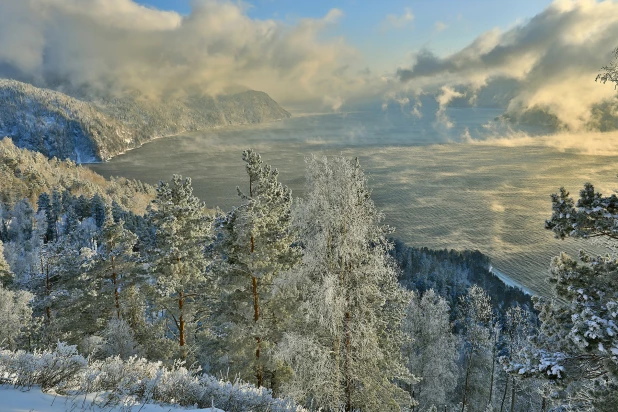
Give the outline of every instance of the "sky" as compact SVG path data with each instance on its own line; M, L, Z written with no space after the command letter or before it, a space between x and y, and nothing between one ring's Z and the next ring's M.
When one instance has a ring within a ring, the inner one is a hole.
M395 106L420 116L421 96L433 96L442 111L450 104L497 105L514 115L538 111L557 118L571 129L600 128L606 117L618 114L618 102L613 85L602 85L594 81L601 67L613 61L612 51L618 46L618 0L379 0L250 0L244 2L229 0L0 0L0 77L9 77L46 87L88 87L115 94L138 89L146 98L163 98L171 94L222 94L245 88L264 91L285 107L310 107L314 111L345 110L360 102L373 102L379 107Z
M451 53L463 47L480 34L495 27L506 28L531 18L550 4L551 0L519 0L515 1L491 0L317 0L308 1L288 0L254 0L243 2L248 16L262 20L274 19L293 25L303 18L321 18L333 9L342 10L342 15L337 26L330 29L326 35L342 37L349 44L361 52L368 66L375 70L390 71L394 66L408 62L413 53L422 48L428 48L441 55ZM163 10L172 10L185 15L190 14L192 0L141 0L136 3Z

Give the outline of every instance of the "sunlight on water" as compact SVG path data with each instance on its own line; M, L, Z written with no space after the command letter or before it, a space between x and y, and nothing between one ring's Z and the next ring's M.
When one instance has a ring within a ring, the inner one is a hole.
M250 147L258 150L266 161L281 170L280 179L293 189L295 196L302 196L304 179L304 158L311 154L341 154L358 157L369 176L375 202L384 211L387 223L396 228L395 235L411 245L435 248L477 249L489 255L495 268L537 293L548 294L549 287L545 279L550 259L562 249L574 254L584 243L572 241L557 241L544 227L544 222L551 214L549 195L563 186L576 195L585 182L591 181L605 194L618 187L618 158L609 139L602 135L574 136L532 137L518 133L508 138L496 138L497 131L484 125L501 113L496 109L450 109L449 114L455 125L452 129L443 128L432 119L418 119L393 111L378 113L367 112L297 117L285 121L256 126L227 128L161 139L102 164L90 165L94 170L106 176L124 176L140 179L153 184L176 173L192 177L196 194L210 206L227 210L238 203L236 185L247 185L241 151ZM593 152L587 150L587 141L594 141Z

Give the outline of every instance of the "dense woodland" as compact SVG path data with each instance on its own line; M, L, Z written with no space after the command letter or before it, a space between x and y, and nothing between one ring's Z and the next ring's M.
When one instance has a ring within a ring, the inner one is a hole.
M490 261L479 252L419 250L390 239L391 232L371 200L371 192L358 161L341 157L306 159L306 196L298 200L279 180L279 174L251 149L242 153L248 178L238 184L239 205L227 212L209 210L192 194L191 180L176 175L154 187L125 179L105 180L82 167L16 148L7 138L1 142L0 291L0 381L20 386L40 385L45 389L75 393L106 392L105 403L131 399L220 407L227 410L446 411L614 410L618 365L616 257L581 256L577 259L564 255L554 258L549 271L558 300L532 298L504 284L488 271ZM546 226L559 236L598 237L612 244L618 237L618 197L604 197L587 184L576 203L564 189L552 197L554 212Z

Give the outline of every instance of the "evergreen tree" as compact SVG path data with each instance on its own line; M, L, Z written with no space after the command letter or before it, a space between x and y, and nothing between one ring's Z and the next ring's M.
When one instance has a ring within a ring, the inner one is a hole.
M156 189L157 195L150 208L148 218L156 229L155 247L152 253L151 273L156 280L159 297L157 303L167 316L171 317L177 333L181 356L187 357L187 325L197 325L197 321L194 317L199 305L204 301L212 285L208 282L206 274L207 261L205 255L205 248L211 237L211 224L204 205L193 193L190 177L183 180L180 175L174 175L170 183L160 182Z
M358 163L341 157L330 160L312 158L308 160L306 198L297 208L297 223L303 250L302 263L289 274L288 284L296 284L298 289L298 311L293 328L287 333L279 347L279 356L291 365L294 375L285 388L289 394L305 404L330 410L392 410L411 403L410 397L396 384L396 380L409 380L409 375L403 363L401 352L402 337L400 327L409 295L397 284L396 271L388 254L390 245L386 239L386 229L380 225L382 217L371 200L365 177Z
M37 203L37 213L43 212L47 219L47 223L44 242L54 240L54 229L55 221L52 225L52 212L51 201L48 192L43 192L39 197Z
M53 236L48 240L55 240L59 238L60 232L58 228L58 223L64 211L62 204L62 200L60 192L57 190L52 191L51 212L49 218L49 223L50 229L53 233Z
M92 198L90 202L91 210L90 212L96 223L97 227L102 227L105 221L105 203L103 199L99 194L95 194Z
M279 339L285 311L278 305L273 286L274 279L281 271L289 269L298 261L298 252L292 245L294 240L290 230L292 197L289 189L278 182L278 171L264 164L260 155L249 149L243 155L249 180L249 193L244 193L238 188L239 195L246 203L230 212L219 224L217 250L223 260L216 266L220 278L219 282L223 295L213 317L216 327L217 345L222 346L227 364L218 366L227 369L247 380L254 378L257 386L261 387L270 376L270 387L275 372L272 359L264 359L264 349L273 346L275 341ZM271 365L265 375L265 364Z
M5 288L13 282L14 275L5 259L4 254L4 248L3 243L4 242L0 241L0 285L3 285Z
M102 247L99 251L99 257L107 268L105 276L111 279L111 283L113 292L116 318L120 319L121 315L120 292L123 289L130 283L128 279L132 271L133 255L133 247L137 241L137 236L124 228L124 223L122 220L115 224L110 206L106 209L104 225L101 230L100 242Z
M550 281L554 284L556 300L535 299L541 323L540 330L536 339L537 349L532 361L528 360L520 369L521 374L549 377L566 389L567 398L559 401L563 406L568 403L582 409L587 408L602 411L613 411L618 400L617 392L618 384L618 259L614 256L592 256L582 251L577 260L564 253L552 260L550 271ZM618 247L618 197L614 194L606 196L596 192L592 184L586 184L580 194L580 198L576 203L564 188L559 189L561 193L552 195L553 212L545 227L554 231L556 237L600 238L615 251Z

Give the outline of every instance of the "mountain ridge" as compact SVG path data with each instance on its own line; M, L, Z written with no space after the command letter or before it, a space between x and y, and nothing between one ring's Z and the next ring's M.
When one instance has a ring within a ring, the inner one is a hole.
M249 90L222 96L184 96L155 100L144 96L136 91L120 96L89 96L84 93L67 93L51 89L42 88L15 80L0 78L0 136L10 136L17 146L37 151L49 157L72 160L79 163L104 161L156 138L229 125L253 124L290 118L290 114L264 92Z

